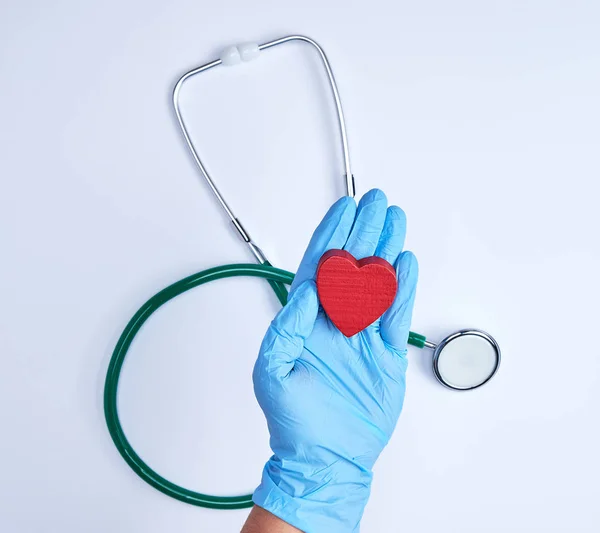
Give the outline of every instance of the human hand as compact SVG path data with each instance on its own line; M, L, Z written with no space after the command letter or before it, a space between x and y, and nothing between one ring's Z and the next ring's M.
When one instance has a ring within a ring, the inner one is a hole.
M306 533L356 532L370 492L373 465L390 438L402 408L405 390L406 350L418 273L416 258L409 252L402 252L406 229L406 219L402 210L395 206L388 207L384 192L374 189L363 196L357 208L353 198L342 197L330 209L314 233L291 287L288 303L273 320L263 341L253 375L256 396L267 420L274 454L264 468L261 484L254 493L253 500L259 506ZM395 266L398 278L398 292L390 309L371 326L349 339L339 332L319 307L315 278L317 265L324 252L333 248L343 248L358 259L373 255L384 258Z

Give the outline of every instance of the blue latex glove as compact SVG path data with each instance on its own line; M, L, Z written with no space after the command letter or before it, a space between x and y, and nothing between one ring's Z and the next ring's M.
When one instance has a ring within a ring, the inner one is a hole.
M407 221L402 210L395 206L388 207L384 192L374 189L363 196L357 208L353 198L343 197L334 204L314 233L292 285L288 302L272 322L263 341L253 375L256 396L267 420L273 455L264 468L262 480L253 497L256 504L306 533L356 532L369 496L374 463L391 437L402 407L405 392L406 350L418 272L417 261L411 252L402 252ZM317 264L323 253L331 248L344 248L358 259L376 254L395 265L399 283L396 299L389 310L374 324L351 338L346 338L331 322L319 307L315 278Z

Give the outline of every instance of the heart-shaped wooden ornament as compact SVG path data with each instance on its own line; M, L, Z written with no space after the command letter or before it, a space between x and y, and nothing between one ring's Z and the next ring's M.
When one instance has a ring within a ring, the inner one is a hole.
M321 257L317 270L316 282L320 302L330 319L345 336L351 337L375 322L391 306L397 291L397 281L395 269L390 263L381 258L372 256L357 261L351 254L343 250L334 249L328 251Z

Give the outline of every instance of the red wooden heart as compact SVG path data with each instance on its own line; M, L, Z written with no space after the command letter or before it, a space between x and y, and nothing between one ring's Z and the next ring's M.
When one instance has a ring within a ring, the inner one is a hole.
M379 318L391 306L397 291L397 281L395 269L390 263L381 258L373 256L358 261L349 253L343 250L335 249L326 252L319 261L316 280L320 302L330 319L345 336L350 337L363 330Z

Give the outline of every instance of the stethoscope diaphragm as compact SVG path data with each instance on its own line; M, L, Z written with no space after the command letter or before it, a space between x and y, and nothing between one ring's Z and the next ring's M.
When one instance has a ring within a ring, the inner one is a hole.
M433 364L433 372L439 382L450 389L463 391L477 388L488 382L496 373L500 365L501 355L498 343L488 334L479 330L467 329L451 334L434 347Z

